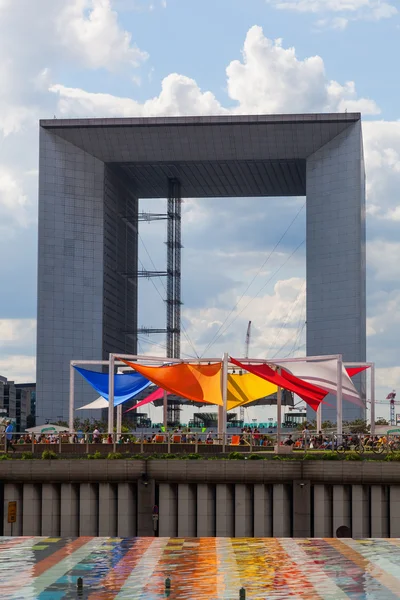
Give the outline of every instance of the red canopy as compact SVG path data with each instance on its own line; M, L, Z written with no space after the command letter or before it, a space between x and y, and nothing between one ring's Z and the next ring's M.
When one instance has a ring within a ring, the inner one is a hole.
M346 370L350 378L358 374L359 373L364 371L370 367L368 366L363 366L361 367L346 367Z
M255 365L249 364L244 364L230 357L230 362L242 369L254 374L282 388L286 389L295 393L307 403L312 409L316 411L328 392L301 379L291 374L283 368L281 370L281 375L266 364L259 364Z

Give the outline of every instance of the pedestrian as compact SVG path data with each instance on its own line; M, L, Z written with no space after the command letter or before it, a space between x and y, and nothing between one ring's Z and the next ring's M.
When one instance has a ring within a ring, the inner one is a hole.
M13 435L13 425L11 421L7 421L6 434L6 451L7 453L10 448L14 451L12 452L15 453L15 448L12 443Z

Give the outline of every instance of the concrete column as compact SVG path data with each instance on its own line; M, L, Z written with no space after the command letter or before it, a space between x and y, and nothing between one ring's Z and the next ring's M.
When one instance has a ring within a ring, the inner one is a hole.
M323 484L318 484L314 486L314 537L318 538L325 537L333 537L332 524L332 491L330 487Z
M234 513L234 493L233 486L226 484L216 484L216 537L234 537L234 528L235 524Z
M196 512L197 506L196 490L194 486L189 484L178 484L178 537L196 537Z
M348 527L352 532L351 513L351 490L350 486L344 485L333 485L333 501L332 505L333 511L333 535L336 536L336 533L339 527L344 526Z
M253 506L252 491L250 485L242 484L235 484L235 537L253 537Z
M272 537L272 490L271 486L262 484L254 484L254 537Z
M25 483L23 486L23 512L22 516L23 524L22 528L24 536L41 536L41 486L38 484Z
M98 536L98 488L96 484L88 483L81 483L80 486L79 520L79 536Z
M307 159L307 222L306 227L307 247L306 251L307 289L307 355L312 356L342 353L344 361L366 361L366 298L365 283L366 279L365 240L365 177L361 125L359 121L347 128L328 143L322 146ZM365 409L344 401L343 406L343 420L352 421L357 418L365 419ZM331 395L326 400L328 404L322 406L322 420L336 421L336 396ZM307 417L314 419L316 414L308 407Z
M400 486L391 485L389 493L390 493L390 538L400 538Z
M11 483L4 483L4 536L23 536L22 525L23 503L22 485ZM12 524L8 523L8 502L15 502L17 503L17 513L16 522Z
M118 498L118 502L117 533L118 537L135 537L136 535L137 508L136 489L135 485L130 483L119 483L117 492Z
M291 537L291 510L290 495L291 489L286 484L273 484L273 537Z
M99 536L114 537L117 535L117 492L115 484L103 483L99 483Z
M215 489L212 485L206 484L197 484L197 537L215 537Z
M311 486L310 481L296 481L293 482L293 537L311 537Z
M154 532L152 516L153 507L155 503L155 484L154 480L150 480L146 486L139 480L137 484L137 535L141 537L154 536Z
M175 484L163 483L159 485L159 537L176 537L178 528L177 509L178 511L177 488Z
M371 538L383 538L389 536L388 509L388 496L386 487L379 485L371 485Z
M41 536L56 537L60 536L60 512L61 508L60 503L60 488L59 484L46 483L42 485L42 503Z
M79 536L79 489L78 484L62 483L61 486L61 531L60 533L61 537L75 537Z
M370 537L369 508L369 490L365 486L359 485L352 485L352 537L357 539Z

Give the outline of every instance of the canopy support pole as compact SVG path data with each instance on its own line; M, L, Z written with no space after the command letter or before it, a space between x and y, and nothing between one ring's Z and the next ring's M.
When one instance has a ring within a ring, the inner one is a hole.
M115 357L112 353L109 356L109 396L108 419L108 433L113 435L114 423L114 371Z
M69 430L71 433L74 429L74 375L75 371L73 363L71 360L70 365L70 376L69 403Z
M316 414L316 426L318 434L321 430L322 432L322 403L320 403L317 409Z
M342 355L338 355L337 364L337 435L341 437L343 432L342 425L342 402L343 398L342 397L342 370L343 368ZM338 440L338 444L340 444L342 440Z
M224 353L222 362L221 381L221 390L223 405L218 407L218 437L224 436L226 432L227 408L227 389L228 367L228 353Z
M279 449L281 439L281 435L282 415L281 411L282 403L282 388L278 386L277 391L277 445ZM278 367L277 371L280 376L281 374L281 368Z
M117 422L116 426L117 440L119 440L121 436L122 430L122 404L119 404L117 407Z
M371 390L370 393L371 408L370 417L371 423L370 432L373 437L375 434L375 365L373 362L370 367L371 368L370 381Z
M168 419L167 421L168 413L168 405L167 392L168 391L164 390L163 399L163 424L165 432L167 432L168 426Z

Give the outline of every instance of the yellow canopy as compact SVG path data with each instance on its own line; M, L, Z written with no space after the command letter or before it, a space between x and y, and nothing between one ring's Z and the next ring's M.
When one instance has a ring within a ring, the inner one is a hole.
M248 373L243 374L228 374L228 387L227 410L231 410L235 408L261 398L266 397L277 392L277 386L255 375Z

